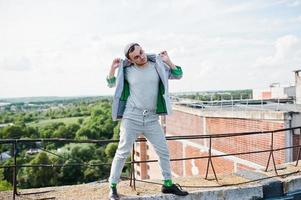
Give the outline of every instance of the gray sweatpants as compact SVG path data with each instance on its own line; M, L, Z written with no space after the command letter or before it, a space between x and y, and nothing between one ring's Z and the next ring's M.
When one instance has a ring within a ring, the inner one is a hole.
M109 181L111 183L119 183L120 176L126 160L130 153L134 142L141 133L151 143L154 149L159 157L159 163L162 175L164 180L171 179L171 174L169 157L169 153L164 133L160 124L159 123L159 117L156 113L151 111L145 112L139 109L133 108L127 108L121 121L120 130L120 139L117 150L112 163Z

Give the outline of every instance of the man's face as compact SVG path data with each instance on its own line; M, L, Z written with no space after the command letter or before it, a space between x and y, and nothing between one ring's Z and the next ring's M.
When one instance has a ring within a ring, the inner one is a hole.
M141 66L147 63L147 57L145 53L141 47L139 46L135 46L135 47L134 51L133 51L129 53L129 57L130 61L139 66Z

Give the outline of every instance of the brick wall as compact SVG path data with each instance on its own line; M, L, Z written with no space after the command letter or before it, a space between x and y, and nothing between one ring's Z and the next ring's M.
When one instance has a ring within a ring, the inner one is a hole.
M148 150L147 152L148 147L147 142L139 142L135 143L135 160L138 161L144 161L149 159ZM136 175L138 179L148 179L149 177L148 173L147 172L147 163L139 163L135 164L135 169ZM142 136L140 136L140 138L145 138Z
M211 117L205 117L191 114L180 111L173 111L173 115L166 117L166 131L168 135L187 135L210 134L235 133L272 130L284 128L284 122L282 121L259 120L249 119ZM223 153L234 153L254 151L267 150L270 148L271 134L261 134L259 135L237 136L238 137L218 138L212 139L212 148L217 151ZM182 175L179 171L183 168L185 170L184 175L193 175L197 170L199 174L204 175L207 165L207 159L203 159L199 160L187 160L182 164L186 165L181 167L182 162L176 162L172 168L177 174ZM230 173L238 169L253 169L253 167L227 159L225 156L220 158L212 158L216 173ZM267 164L269 153L261 153L259 154L252 154L235 156L238 158L263 166ZM185 145L184 155L187 157L201 156L208 155L207 152L201 152L199 148ZM274 133L274 147L280 148L285 146L285 133ZM178 150L182 148L178 140L178 143L174 142L170 146L172 158L180 158L183 152ZM285 162L285 151L274 152L276 164ZM199 140L190 140L190 142L208 147L209 139L201 139Z
M203 121L202 117L183 112L177 111L173 111L173 115L166 116L166 130L168 130L167 134L176 135L196 135L203 134Z
M204 123L203 117L179 111L173 111L173 115L166 116L165 126L166 132L169 135L200 135L204 134L204 126L203 121ZM196 140L194 141L198 143L204 145L204 140Z
M256 131L262 131L280 129L284 128L284 121L261 120L217 117L206 117L188 113L181 111L174 110L172 115L166 117L164 121L167 135L196 135L209 134L234 133L238 133ZM212 154L215 155L222 153L235 153L252 151L265 150L270 149L271 134L260 134L258 135L252 135L212 139ZM230 159L227 157L213 158L213 163L216 173L221 174L231 173L240 169L254 169L254 166L266 166L269 155L267 151L267 153L240 155ZM197 140L190 140L184 141L180 140L174 141L168 141L170 154L170 158L178 158L189 157L208 156L208 151L209 139L199 139ZM206 172L208 158L195 160L177 161L171 162L171 168L174 176L184 176L199 175L203 177ZM138 166L139 174L138 178L146 179L149 178L162 178L159 168L158 163L151 163ZM152 148L142 144L137 149L141 154L135 159L158 159ZM280 148L285 146L285 133L274 133L274 148ZM285 151L278 151L274 153L276 164L285 162ZM209 170L209 175L212 175L212 169L210 165Z
M185 174L186 176L199 175L204 176L206 172L207 167L208 159L204 158L205 159L190 160L186 160L185 163ZM214 162L214 167L216 174L225 174L233 172L234 168L234 163L225 159L221 158L212 158L213 164ZM200 151L197 147L186 146L185 150L185 154L190 156L191 157L208 156L208 154L209 153ZM209 175L214 173L213 172L210 164L209 167Z
M182 142L180 141L168 141L168 145L170 154L170 158L182 158L184 157L183 146ZM176 162L171 162L171 168L174 173L179 176L183 176L183 162L185 161L174 161Z
M284 128L284 123L275 122L271 121L260 120L236 119L214 118L206 118L207 129L209 134L232 133L236 133L256 131L266 131L271 130L280 129ZM249 152L252 151L266 150L270 148L271 140L271 134L260 134L256 135L252 135L242 136L223 138L213 139L212 146L215 149L227 153ZM244 159L254 162L261 165L266 165L269 153L261 153L257 154L242 155L237 157ZM277 148L285 147L285 136L284 132L274 133L274 147ZM285 162L285 151L279 151L274 153L275 159L277 164Z

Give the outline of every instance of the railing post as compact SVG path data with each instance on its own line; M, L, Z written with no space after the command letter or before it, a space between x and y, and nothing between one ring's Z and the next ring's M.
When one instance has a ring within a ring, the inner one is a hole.
M212 154L211 152L212 144L212 138L210 135L209 140L209 150L208 155L209 153L208 157L209 156L207 164L206 174L205 179L206 179L208 178L209 164L211 165L215 178L216 181L218 182L217 176L212 162L212 156L211 158Z
M296 163L295 167L296 166L297 168L299 160L300 159L300 155L301 147L299 146L296 160L297 160ZM299 132L299 145L300 145L301 145L301 129L300 127Z
M136 187L135 180L136 182L135 173L135 165L134 167L135 163L134 164L135 160L135 142L133 145L131 159L131 174L130 185L136 192Z
M232 94L231 96L231 103L232 111L232 115L233 117L234 106L234 102Z
M269 170L268 169L269 163L272 156L272 159L274 167L275 172L278 177L278 174L275 162L274 155L273 143L274 141L274 132L271 132L271 142L270 149L270 153L267 165L265 171Z
M17 155L17 141L16 139L13 143L13 152L14 160L13 175L13 200L15 200L15 196L18 194L17 191L17 157L16 159Z

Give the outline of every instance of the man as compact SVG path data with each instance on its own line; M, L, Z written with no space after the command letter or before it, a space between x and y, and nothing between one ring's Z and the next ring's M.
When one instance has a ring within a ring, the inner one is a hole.
M107 78L108 86L112 87L116 86L112 108L112 116L113 120L121 119L120 132L120 141L112 163L110 176L109 180L110 184L110 190L109 199L115 200L119 198L116 187L118 182L127 157L130 153L133 144L139 135L143 134L147 140L151 143L159 157L159 162L164 181L161 192L174 194L182 196L186 196L188 193L180 189L176 185L172 183L168 148L163 130L159 123L159 115L166 115L171 113L171 108L168 93L168 79L179 79L183 76L181 67L174 65L165 50L158 55L146 54L139 44L135 43L130 43L125 48L124 52L126 59L124 60L117 58L113 60L109 74ZM119 67L117 77L115 77L115 71Z

